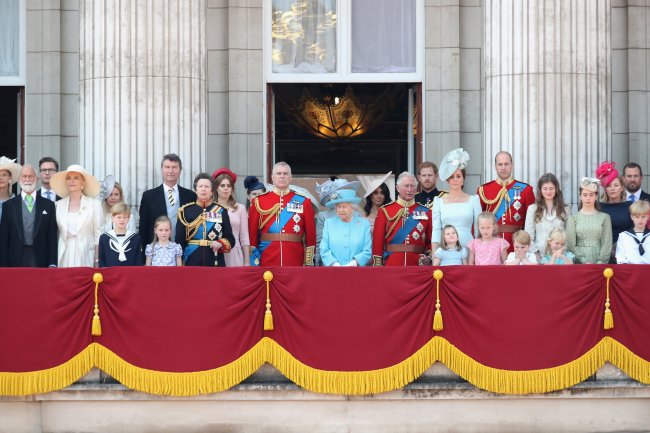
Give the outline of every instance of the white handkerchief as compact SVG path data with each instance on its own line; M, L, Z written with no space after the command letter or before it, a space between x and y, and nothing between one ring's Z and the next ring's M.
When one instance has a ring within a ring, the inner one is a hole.
M47 211L45 210L43 210L42 214L47 214Z

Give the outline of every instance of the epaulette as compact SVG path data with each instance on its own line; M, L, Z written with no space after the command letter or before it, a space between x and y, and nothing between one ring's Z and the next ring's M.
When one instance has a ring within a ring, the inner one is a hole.
M446 191L439 191L439 195L438 193L437 197L443 197L447 195L449 193Z
M192 202L190 202L180 207L178 211L179 213L182 209L183 211L185 207L196 204L196 201Z

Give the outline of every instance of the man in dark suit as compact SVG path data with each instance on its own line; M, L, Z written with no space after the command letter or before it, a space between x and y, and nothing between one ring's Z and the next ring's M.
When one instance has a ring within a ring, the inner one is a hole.
M632 202L636 201L640 199L643 200L650 201L650 195L641 189L641 184L643 180L642 170L639 164L631 162L624 166L623 173L624 184L626 191L626 197L627 201Z
M32 165L24 165L21 170L19 183L22 193L3 203L3 217L0 223L0 267L55 267L57 263L57 234L56 213L54 203L40 195L36 190L36 173Z
M39 159L39 166L40 178L42 187L38 190L38 194L54 202L61 199L51 188L50 183L51 177L59 171L59 164L57 160L51 157L47 156Z
M176 226L178 209L184 205L196 200L196 194L192 191L182 187L178 184L182 169L182 163L180 158L175 154L168 154L163 157L161 164L161 168L163 181L162 185L144 192L142 196L139 213L140 217L139 232L144 245L151 243L153 239L154 222L159 216L167 215L172 222L172 238L174 237Z

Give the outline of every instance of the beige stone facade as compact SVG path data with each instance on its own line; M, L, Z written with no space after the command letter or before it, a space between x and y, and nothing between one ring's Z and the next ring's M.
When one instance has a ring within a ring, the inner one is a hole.
M552 17L563 11L560 0L527 2L534 11L538 31L565 32L564 38L531 41L522 36L526 56L539 55L546 61L528 79L558 73L571 77L572 70L548 70L556 54L561 61L563 53L580 63L582 58L593 65L599 78L594 86L579 90L579 81L528 81L528 90L546 97L536 102L539 111L524 115L514 110L507 119L494 115L495 100L507 107L512 96L512 106L529 109L530 100L515 102L515 95L493 93L501 86L493 76L494 66L512 62L511 73L517 75L516 59L507 58L506 51L519 43L493 37L506 25L513 36L523 32L510 13L497 23L489 12L507 8L507 4L496 0L422 0L419 4L424 12L423 99L423 157L437 162L448 150L462 145L478 163L470 164L467 183L470 190L491 176L491 159L495 149L503 147L515 152L515 174L533 183L540 173L553 170L572 191L576 178L590 173L593 163L611 158L621 166L631 159L650 169L648 134L648 25L650 5L647 1L601 0L592 3L576 2L570 18ZM129 162L137 168L118 173L130 196L135 196L160 181L156 162L162 151L179 151L188 168L182 182L186 184L195 172L228 166L238 173L265 175L269 156L266 143L274 137L267 136L266 88L267 82L264 63L264 5L262 0L205 0L193 18L204 24L204 33L188 32L204 53L191 61L206 62L198 68L204 73L205 85L197 88L206 108L189 109L190 121L198 125L188 140L199 143L186 146L175 143L177 139L156 134L156 125L147 126L155 133L133 132L116 141L100 132L80 137L91 125L84 103L96 110L113 105L113 98L83 99L85 59L79 52L107 42L107 35L124 43L151 48L153 57L165 47L164 25L196 27L182 15L155 25L160 7L182 7L185 1L134 0L121 3L126 12L138 15L143 29L124 34L129 28L111 23L110 2L81 2L77 0L27 0L27 66L25 126L26 162L33 163L46 154L60 158L63 165L80 162L90 165L98 178L115 171L116 160L105 163L105 150L112 142L120 149L138 148L139 156ZM85 20L98 19L83 14L83 4L102 4L108 12L101 22L113 27L109 35L93 34L104 30L96 25L84 26ZM589 31L584 37L599 39L597 59L589 49L573 43L583 28ZM567 88L573 109L556 109L557 120L548 119L549 105L561 105ZM134 90L131 103L152 103L156 100L136 95ZM576 71L584 70L587 80L594 72L589 65L576 64ZM486 54L486 47L505 56L495 59ZM534 13L518 8L519 18ZM146 128L142 122L133 122L132 128Z

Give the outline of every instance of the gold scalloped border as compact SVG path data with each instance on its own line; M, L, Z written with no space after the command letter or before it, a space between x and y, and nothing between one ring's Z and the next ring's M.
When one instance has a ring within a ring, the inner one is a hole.
M190 396L224 391L241 382L268 361L294 383L313 392L334 394L361 395L381 393L401 388L415 380L435 362L440 361L461 377L477 387L492 392L506 394L524 394L543 393L567 388L581 382L593 374L608 360L638 382L650 384L650 362L639 357L611 337L605 337L591 349L575 360L560 366L544 369L522 371L497 369L483 365L465 354L444 338L434 337L415 353L403 361L387 368L365 371L329 371L312 368L298 360L271 338L265 337L238 359L226 365L213 369L194 372L162 372L142 368L132 365L110 350L97 343L93 343L69 361L53 368L30 372L16 373L0 372L0 395L25 395L42 393L61 389L73 383L94 367L100 368L128 388L157 395Z

